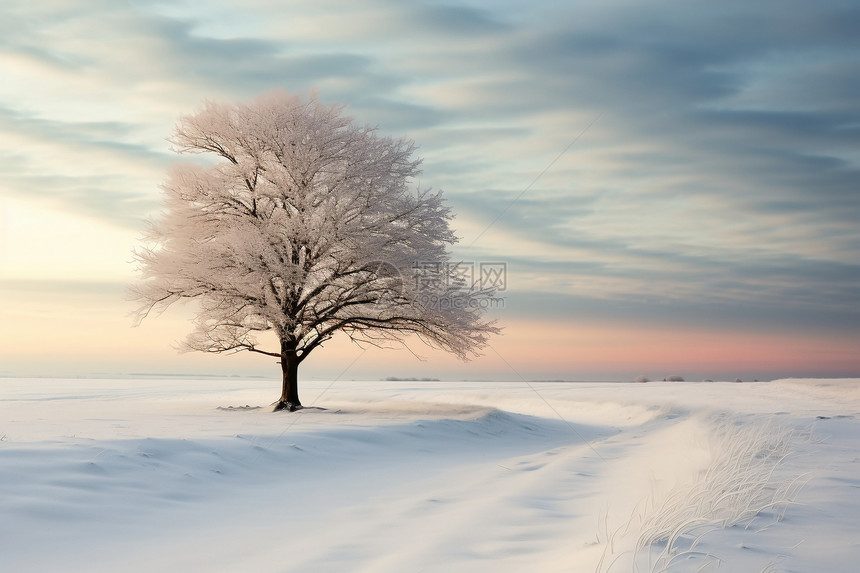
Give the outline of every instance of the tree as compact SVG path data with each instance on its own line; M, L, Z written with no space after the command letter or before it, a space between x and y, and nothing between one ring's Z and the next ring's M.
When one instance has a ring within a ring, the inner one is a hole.
M440 193L411 187L421 168L411 140L386 138L343 115L343 106L322 104L318 99L277 91L261 95L250 103L224 104L208 102L199 113L181 118L170 140L176 153L205 154L214 159L207 164L184 163L173 166L164 185L164 212L143 239L148 244L135 252L142 277L131 293L139 303L136 323L176 302L193 299L199 302L194 328L183 349L215 353L246 351L278 358L282 371L282 393L274 409L299 409L298 367L312 352L340 331L357 343L384 346L404 344L410 335L465 359L476 354L498 328L483 318L483 308L494 291L459 281L447 248L457 241L448 224L452 216ZM273 333L277 346L267 347L258 342L260 333Z

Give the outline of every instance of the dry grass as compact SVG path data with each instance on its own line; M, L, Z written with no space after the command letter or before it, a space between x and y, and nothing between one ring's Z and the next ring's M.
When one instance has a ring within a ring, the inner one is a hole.
M681 560L697 563L698 568L685 570L706 571L719 567L720 557L698 549L702 540L711 531L735 526L752 527L766 514L770 517L762 529L778 522L804 482L801 476L786 479L776 478L776 472L789 454L796 433L768 425L744 425L723 419L716 422L707 444L711 454L711 463L692 485L675 488L662 502L651 498L644 500L636 507L627 522L607 536L606 547L596 573L619 571L631 564L633 573L645 572L656 573L667 571ZM619 552L614 550L632 535L636 535L634 546ZM627 559L619 559L626 554Z

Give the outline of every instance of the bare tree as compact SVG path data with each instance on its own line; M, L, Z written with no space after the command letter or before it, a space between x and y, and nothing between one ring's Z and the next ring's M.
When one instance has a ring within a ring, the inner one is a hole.
M189 162L172 167L165 185L165 211L144 239L148 245L135 253L143 279L131 291L138 302L137 321L180 300L195 299L199 302L195 328L185 343L186 349L214 353L247 351L278 358L282 369L282 394L274 409L299 409L298 368L313 350L340 331L359 344L387 346L415 335L429 345L452 352L463 359L476 354L497 327L482 318L484 303L494 292L456 281L447 247L457 241L448 224L452 216L438 192L415 190L410 184L421 169L411 141L386 138L343 115L343 106L326 106L316 99L278 91L235 105L207 103L198 114L182 117L170 140L177 153L207 154L214 159L206 166ZM259 333L273 333L271 348L257 341Z

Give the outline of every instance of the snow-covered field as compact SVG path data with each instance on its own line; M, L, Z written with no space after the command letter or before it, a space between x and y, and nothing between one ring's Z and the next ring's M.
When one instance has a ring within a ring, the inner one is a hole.
M0 570L13 572L220 571L415 571L619 572L623 571L850 572L860 564L860 380L789 380L766 383L687 383L303 382L303 402L315 406L293 414L262 409L278 395L277 382L228 379L92 380L0 379Z

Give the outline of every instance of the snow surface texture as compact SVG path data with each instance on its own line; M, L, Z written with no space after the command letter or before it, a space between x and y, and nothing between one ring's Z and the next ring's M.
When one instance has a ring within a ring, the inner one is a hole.
M848 572L860 561L860 380L787 380L768 383L658 383L306 382L303 400L317 407L294 413L268 411L277 383L239 380L70 380L4 379L0 383L0 568L4 571L261 571L496 571L649 572L653 571Z

